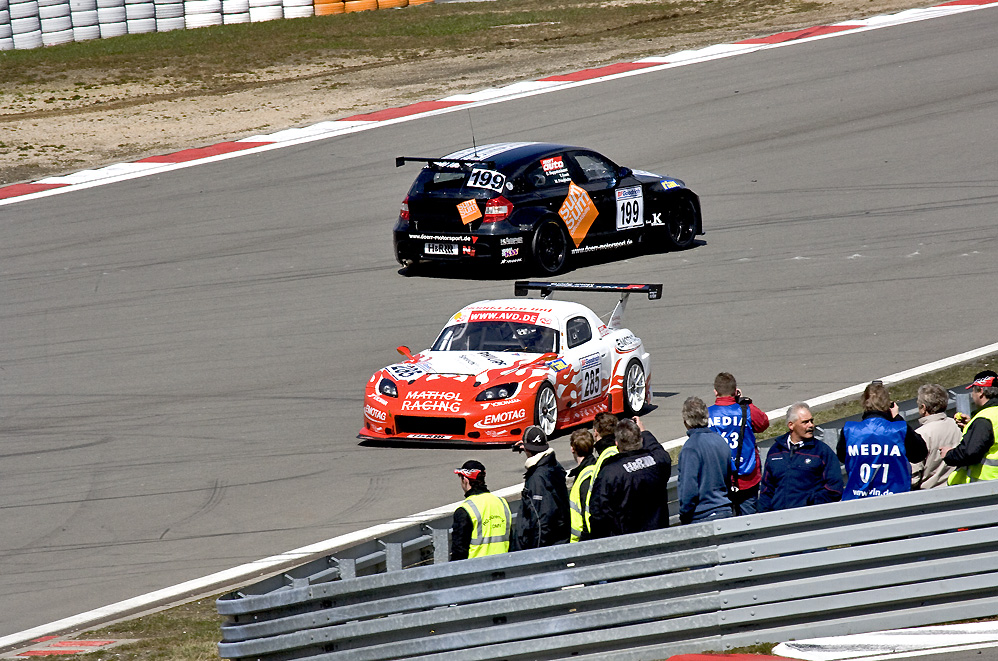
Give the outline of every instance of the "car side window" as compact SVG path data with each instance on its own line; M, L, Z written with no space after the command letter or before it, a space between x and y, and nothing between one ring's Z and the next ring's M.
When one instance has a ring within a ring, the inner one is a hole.
M568 348L573 348L592 340L592 331L589 323L585 317L579 316L568 321L566 325L566 331L568 342Z
M552 186L567 185L571 179L564 156L559 154L541 159L527 170L520 178L528 189L537 190Z
M612 186L616 181L616 169L612 163L593 154L585 153L575 154L575 159L586 180L585 183L605 183Z

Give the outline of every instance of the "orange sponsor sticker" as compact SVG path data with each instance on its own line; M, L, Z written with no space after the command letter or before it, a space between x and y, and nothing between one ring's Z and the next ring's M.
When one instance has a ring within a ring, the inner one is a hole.
M580 245L598 214L596 207L586 191L572 182L569 187L569 192L559 211L559 215L564 221L576 246Z
M456 205L462 222L462 223L466 225L483 216L477 204L476 200L467 200Z

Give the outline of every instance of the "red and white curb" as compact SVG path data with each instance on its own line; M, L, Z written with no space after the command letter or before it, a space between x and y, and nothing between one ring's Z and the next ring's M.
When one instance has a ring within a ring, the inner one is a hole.
M636 75L774 48L951 15L998 5L997 0L954 0L936 6L780 33L764 37L620 63L483 90L345 118L212 145L71 174L0 187L0 206L51 195L98 186L240 156L329 138L461 109L486 105Z
M128 643L135 642L135 639L74 639L52 635L48 635L32 640L29 647L13 651L0 655L1 659L17 659L27 657L40 657L74 655L109 649Z

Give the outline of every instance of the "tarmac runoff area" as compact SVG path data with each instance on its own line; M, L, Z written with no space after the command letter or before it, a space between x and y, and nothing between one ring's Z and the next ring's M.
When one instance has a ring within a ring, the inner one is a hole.
M265 576L302 564L311 559L451 513L461 502L447 505L334 538L146 594L0 638L0 658L17 658L96 651L125 641L86 641L58 635L70 632L82 632L115 620L178 604L189 599L213 594L261 579ZM908 658L930 653L998 648L998 622L925 627L782 643L774 651L786 658L816 661L862 660L867 661ZM998 353L998 342L985 346L880 378L887 386ZM866 386L866 382L807 400L812 407L829 406L857 397ZM674 656L668 661L700 661L719 657L703 654ZM516 496L523 486L517 484L494 492L503 497ZM741 661L740 656L757 661L768 657L756 655L724 655L725 661ZM770 419L784 418L789 406L766 412ZM662 443L666 449L678 448L686 441L686 436Z

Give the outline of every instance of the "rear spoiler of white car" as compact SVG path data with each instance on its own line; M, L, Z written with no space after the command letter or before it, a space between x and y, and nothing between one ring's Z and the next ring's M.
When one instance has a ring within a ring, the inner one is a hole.
M514 285L514 295L519 296L526 296L531 291L540 291L542 298L549 298L554 291L617 292L621 294L619 302L613 311L607 324L608 329L621 329L622 318L628 297L632 293L647 293L649 300L656 300L661 299L663 291L663 284L630 284L608 283L569 283L526 281L516 281Z

